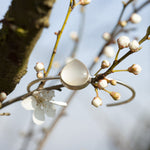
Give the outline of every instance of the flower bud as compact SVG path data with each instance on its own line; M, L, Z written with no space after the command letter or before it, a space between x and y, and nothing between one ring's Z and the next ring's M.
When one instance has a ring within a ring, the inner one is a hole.
M37 65L33 68L38 72L44 70L44 64L42 62L39 62L35 64Z
M91 0L80 0L80 4L83 5L83 6L91 3Z
M110 95L114 100L119 100L121 97L120 93L116 92L111 92Z
M102 105L102 101L100 97L96 96L98 97L94 97L94 98L91 103L92 103L93 106L98 107Z
M108 41L112 38L111 37L110 33L106 32L103 34L103 36L104 40Z
M79 40L78 39L78 33L74 31L73 30L70 34L70 38L75 41Z
M122 36L118 38L117 43L118 41L118 46L120 49L127 48L129 45L130 41L128 37L126 36Z
M37 72L36 76L38 77L36 78L42 79L40 78L44 78L44 74L41 72Z
M99 80L98 83L98 87L99 89L103 89L107 87L108 86L107 81L108 80L103 79L101 80Z
M0 95L0 102L4 101L7 97L6 93L5 92L1 92Z
M140 23L142 19L141 16L136 13L133 13L130 18L130 21L135 24Z
M111 58L114 57L115 53L113 47L109 46L106 46L104 49L104 53L107 57Z
M136 75L137 75L141 72L142 68L141 69L140 65L136 64L133 64L132 66L128 68L128 71Z
M109 67L110 65L109 61L105 60L103 60L101 64L101 68L104 69Z
M133 40L133 41L129 43L129 47L132 52L137 52L139 49L139 42L137 40Z
M125 27L127 25L127 21L121 21L120 24L121 27Z
M110 80L110 84L114 86L118 83L117 82L116 80Z

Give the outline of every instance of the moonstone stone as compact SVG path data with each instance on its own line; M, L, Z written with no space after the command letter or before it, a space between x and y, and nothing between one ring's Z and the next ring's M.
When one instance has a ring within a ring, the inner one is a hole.
M74 59L63 68L60 75L62 83L63 83L63 85L70 89L77 90L81 89L87 86L90 82L90 75L87 68L86 67L83 63L76 59Z

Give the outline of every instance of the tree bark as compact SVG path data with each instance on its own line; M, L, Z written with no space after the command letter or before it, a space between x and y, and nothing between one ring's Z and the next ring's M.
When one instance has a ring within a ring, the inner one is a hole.
M56 0L13 0L11 5L8 10L4 18L3 22L3 26L1 30L0 31L0 92L3 91L7 93L7 94L11 93L19 82L22 77L24 76L27 71L27 66L29 58L30 55L35 45L39 38L44 27L48 27L49 25L49 18L52 7L55 1Z

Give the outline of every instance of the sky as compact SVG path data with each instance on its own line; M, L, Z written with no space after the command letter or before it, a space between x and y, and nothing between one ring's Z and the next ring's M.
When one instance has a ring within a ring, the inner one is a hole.
M144 128L148 122L148 117L150 114L149 108L150 100L149 86L150 82L149 76L150 72L149 62L150 50L149 52L150 45L148 41L142 44L142 50L126 59L123 63L120 64L118 68L123 69L128 67L133 64L139 64L142 66L142 70L141 74L137 76L127 73L117 73L110 76L113 78L123 81L133 87L136 92L136 97L133 102L125 105L109 108L104 105L113 101L106 92L100 92L100 95L103 100L103 107L95 108L91 105L91 101L95 95L94 88L90 85L86 88L77 92L71 103L67 109L64 116L60 120L51 134L45 145L44 150L50 149L57 150L97 150L101 149L105 150L114 149L119 149L120 142L122 145L133 146L136 139L139 135L141 130L144 132ZM88 67L91 63L105 42L102 38L102 34L105 32L111 32L111 31L115 24L122 8L121 0L93 0L90 5L86 6L85 15L85 24L82 38L76 56L76 58L80 60ZM69 0L64 1L58 0L57 1L54 6L50 19L50 27L44 30L41 37L37 43L30 57L27 74L25 75L17 86L14 92L9 95L7 99L10 99L25 93L26 91L26 87L30 81L36 79L36 73L34 69L36 62L43 62L47 66L49 61L56 38L53 32L57 32L61 27L67 11ZM20 147L23 140L21 133L28 131L28 127L30 126L31 112L24 110L19 102L10 106L9 106L2 110L11 113L11 117L1 117L0 124L1 124L0 133L0 149L10 150L19 150ZM73 10L73 11L67 23L58 47L58 52L54 60L63 63L69 55L74 45L73 41L70 39L69 35L71 31L78 31L78 29L81 17L79 6ZM149 14L150 5L138 13L142 16L142 22L137 25L129 25L133 27L137 27L136 31L132 32L128 35L131 40L136 36L140 38L145 35L146 28L150 25ZM71 91L65 88L60 92L56 92L55 100L65 101ZM0 11L0 20L4 16L10 4L10 0L1 0L0 3L1 8ZM32 142L30 142L29 149L33 149L36 147L38 139L41 135L39 128L35 124L35 130L36 136ZM120 86L111 89L121 92L122 100L130 97L131 93L126 89ZM53 118L46 118L46 123L42 126L47 127L53 120ZM91 76L99 69L100 61L91 72ZM130 13L132 7L129 7L125 13L124 20ZM59 70L53 67L51 74L53 75ZM111 63L114 59L109 59L104 56L101 59L108 59ZM115 50L117 50L117 45L114 45ZM122 51L120 55L124 53Z

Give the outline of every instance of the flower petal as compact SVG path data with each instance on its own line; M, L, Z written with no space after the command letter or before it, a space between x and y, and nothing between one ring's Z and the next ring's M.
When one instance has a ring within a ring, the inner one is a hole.
M50 103L61 106L67 106L67 103L66 102L58 101L51 100Z
M23 107L27 110L34 110L35 107L34 107L37 103L36 99L32 96L30 96L26 98L21 102L22 107Z
M41 93L42 91L42 96L47 100L51 100L55 95L54 96L54 91L42 90Z
M33 114L32 119L33 117L33 122L36 124L40 125L44 123L45 119L44 113L44 109L43 111L40 107L38 107L34 110Z
M50 102L45 102L44 105L44 110L45 114L49 117L54 117L56 113L56 109L54 105L55 104L48 103Z

